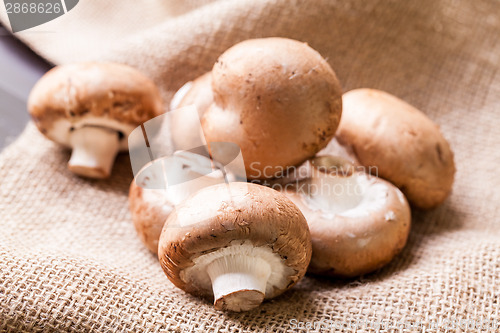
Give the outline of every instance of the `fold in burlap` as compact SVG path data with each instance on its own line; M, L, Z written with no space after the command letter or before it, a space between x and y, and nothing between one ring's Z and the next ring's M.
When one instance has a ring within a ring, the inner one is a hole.
M118 1L81 1L71 12L49 23L16 35L48 60L58 63L95 59L123 62L137 67L155 80L167 100L182 83L209 69L219 54L234 43L251 37L284 36L306 41L324 55L336 71L346 91L358 87L373 87L388 91L416 106L438 123L455 152L457 171L453 194L440 208L427 212L414 211L412 230L407 247L388 267L366 277L347 282L309 276L289 292L251 312L239 314L217 312L205 301L192 297L177 289L166 279L156 260L140 242L133 229L127 203L127 194L132 175L128 158L120 155L109 181L90 181L76 177L65 169L69 154L42 137L32 125L0 157L0 331L154 331L177 332L206 331L236 332L253 330L275 332L296 331L297 325L336 326L353 324L344 331L369 330L382 321L384 325L421 324L431 332L443 332L447 329L496 322L500 331L500 251L499 210L500 114L500 2L491 0L349 1L187 1L180 7L173 1L147 1L147 8L141 8L135 0Z

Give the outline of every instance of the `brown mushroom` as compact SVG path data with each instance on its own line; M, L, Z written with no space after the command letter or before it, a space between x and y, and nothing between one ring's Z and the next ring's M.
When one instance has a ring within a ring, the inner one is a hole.
M300 209L306 218L311 234L313 253L309 269L313 273L341 277L353 277L371 272L387 264L405 246L410 229L411 217L409 206L401 191L388 182L360 171L352 164L341 158L330 156L321 156L311 160L312 177L293 186L287 186L285 192Z
M305 43L283 38L265 38L244 41L232 47L220 56L212 70L212 86L214 102L205 113L202 119L203 131L208 142L234 142L241 148L245 164L248 179L266 179L274 177L288 167L299 165L325 147L334 135L338 125L342 111L341 88L334 71L322 56Z
M129 204L134 226L141 240L151 252L158 254L158 242L164 224L174 207L201 188L232 180L232 175L225 174L220 170L216 170L212 163L207 157L187 151L177 151L171 156L158 159L147 165L139 172L132 182L129 191Z
M211 186L200 190L180 204L168 218L161 234L158 253L161 265L167 276L176 286L192 294L214 298L215 308L233 311L246 311L256 307L265 299L276 297L293 286L304 276L311 257L310 234L304 217L297 207L284 195L279 192L263 186L247 183L231 183Z
M127 136L137 126L163 112L160 94L154 83L137 70L126 65L111 63L82 63L58 66L46 73L37 83L31 91L28 102L28 109L37 127L46 137L72 150L72 154L68 164L70 170L79 175L94 178L104 178L109 177L117 152L127 150Z
M171 130L174 149L186 149L207 144L201 132L200 119L208 108L213 102L213 96L211 86L211 72L208 72L194 80L187 83L178 90L171 102L170 107L171 111L192 105L196 107L198 117L196 113L182 112L172 112L171 121Z
M143 244L153 253L157 253L158 247L158 241L164 224L173 209L173 204L168 200L164 190L154 189L145 189L137 185L134 179L130 185L129 194L129 206L135 229Z
M411 204L419 208L427 209L435 207L443 202L450 193L452 188L455 170L453 155L449 144L443 136L438 126L431 121L425 114L401 100L385 92L372 89L357 89L345 93L343 97L344 110L337 134L337 140L343 145L352 148L359 162L365 166L377 166L378 176L388 180L400 188L407 197Z

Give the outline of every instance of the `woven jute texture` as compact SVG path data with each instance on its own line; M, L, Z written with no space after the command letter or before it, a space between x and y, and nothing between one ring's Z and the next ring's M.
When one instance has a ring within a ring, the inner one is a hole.
M457 1L447 0L394 1L380 0L307 1L285 0L193 1L123 1L82 1L69 13L49 23L16 35L41 55L56 64L92 59L123 62L138 68L155 80L167 101L180 85L209 69L224 50L238 41L253 37L284 36L306 41L326 57L339 76L345 90L360 87L371 87L385 90L413 104L438 123L455 152L457 173L452 195L441 207L429 212L414 211L412 230L407 247L389 266L365 277L347 281L308 276L290 291L250 312L239 314L217 312L207 301L194 298L175 288L166 278L155 259L140 242L134 231L128 209L127 194L132 175L128 156L119 156L110 180L95 181L78 178L66 170L69 153L46 139L30 124L21 137L0 155L0 331L201 332L295 332L300 327L310 327L309 331L385 331L432 332L459 331L476 332L486 330L500 332L500 176L498 169L500 158L500 2L492 0Z

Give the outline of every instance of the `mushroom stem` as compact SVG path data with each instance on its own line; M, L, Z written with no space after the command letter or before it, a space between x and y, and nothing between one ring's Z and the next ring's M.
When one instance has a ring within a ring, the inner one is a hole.
M354 165L342 158L333 156L320 156L311 160L312 168L312 174L310 182L310 188L308 192L309 200L317 207L323 210L334 214L346 211L357 206L362 201L362 190L359 185L357 174Z
M70 143L73 150L68 165L69 169L76 174L87 177L96 178L105 178L109 177L115 158L119 150L119 134L114 130L98 127L86 126L75 130L70 133Z
M241 254L226 256L216 259L207 266L207 271L211 279L214 298L214 304L216 309L221 310L223 309L237 312L250 310L260 305L265 297L266 289L266 285L271 273L271 268L268 262L261 258L257 257L253 257Z

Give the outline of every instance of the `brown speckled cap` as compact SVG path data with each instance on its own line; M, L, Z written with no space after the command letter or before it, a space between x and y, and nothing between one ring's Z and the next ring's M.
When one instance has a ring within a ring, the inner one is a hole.
M136 69L123 64L90 62L57 66L45 74L37 83L31 91L28 102L28 109L35 123L42 133L63 145L68 145L68 142L60 142L59 138L64 135L52 135L53 125L56 120L67 120L66 127L56 129L68 131L72 128L85 125L85 117L93 117L111 120L131 126L112 128L121 131L129 127L132 129L150 119L163 113L162 100L158 89L152 81ZM101 126L113 126L112 123Z
M151 252L158 254L158 243L162 229L169 215L173 211L175 206L200 189L209 186L222 183L227 179L233 179L232 173L228 172L224 173L220 170L212 167L212 161L204 156L185 151L179 151L170 156L157 159L149 165L144 166L131 183L129 190L129 206L135 228L140 238Z
M177 108L186 106L191 105L196 105L200 116L204 113L213 102L213 96L211 86L211 72L207 72L189 83L189 88L180 96L178 104L172 104L170 108Z
M233 142L239 145L242 151L249 180L271 178L277 173L288 167L298 165L324 148L334 135L338 125L342 111L341 88L334 71L320 54L305 43L285 38L263 38L244 41L232 47L220 56L212 71L212 87L215 101L203 116L202 123L207 142Z
M455 166L452 151L449 144L442 134L438 126L431 121L425 114L403 101L385 92L373 89L356 89L343 94L344 111L337 135L339 143L351 147L360 163L366 166L377 166L379 176L388 180L400 188L414 206L425 209L433 208L443 202L451 192L455 171Z
M158 253L162 267L169 279L178 287L192 294L204 296L213 296L212 290L197 283L202 279L201 275L189 278L182 278L187 276L185 271L194 266L199 257L210 254L225 248L245 243L267 251L289 270L289 274L281 278L283 284L266 290L265 298L275 297L291 287L304 276L311 257L310 234L304 217L300 211L286 196L275 190L255 184L245 183L232 183L216 185L202 189L178 206L168 219L161 234Z
M358 181L349 188L343 185L344 193L357 191L361 198L354 206L343 212L334 212L324 210L313 204L308 188L309 180L303 180L295 186L287 188L284 193L297 205L306 218L311 234L313 253L308 271L312 273L337 277L353 277L371 272L382 267L392 260L405 246L411 228L411 213L407 200L399 189L385 180L358 172L346 177L357 177ZM343 194L335 188L341 195Z
M110 175L116 154L120 151L126 151L128 147L128 135L138 126L163 112L162 101L159 91L153 82L135 69L125 65L113 63L81 63L58 66L48 72L36 83L29 96L28 109L38 129L48 138L72 150L72 154L67 166L71 171L81 176L93 178L106 178Z
M144 189L137 185L135 180L133 180L130 186L129 195L129 206L135 229L141 240L151 252L157 254L158 250L158 241L164 224L168 216L173 211L173 204L166 199L164 191L155 189ZM145 191L149 192L151 197L152 195L155 200L147 200L144 196Z
M203 75L188 83L181 87L172 100L170 107L171 111L190 106L196 107L197 113L193 113L181 112L184 110L179 110L171 113L171 129L173 144L176 149L187 149L200 146L205 144L205 140L201 137L202 133L201 126L201 118L210 105L213 103L213 95L211 87L211 72L208 72Z

